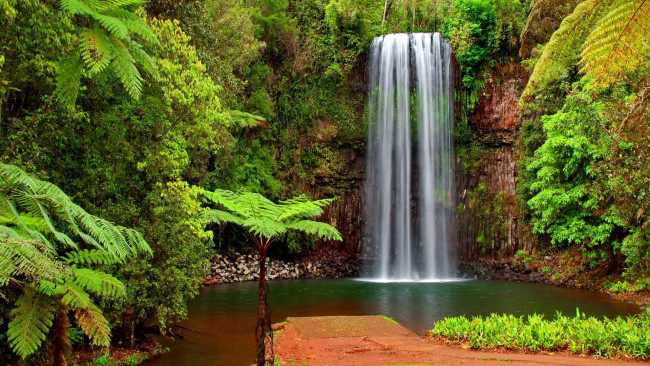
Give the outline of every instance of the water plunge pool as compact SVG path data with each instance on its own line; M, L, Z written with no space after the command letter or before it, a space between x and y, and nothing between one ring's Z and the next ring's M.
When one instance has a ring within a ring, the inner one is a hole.
M430 283L392 283L366 282L346 279L342 280L305 280L270 282L269 301L272 313L272 322L279 322L291 316L368 315L385 314L421 336L432 327L433 322L451 316L489 315L490 313L522 315L537 313L553 317L558 310L567 315L574 315L577 307L586 314L600 317L635 314L641 311L638 306L612 300L607 296L583 290L570 289L538 284L495 281L469 281ZM184 339L163 340L163 345L170 347L171 351L160 359L153 361L149 365L250 365L255 360L255 344L254 333L257 316L257 281L205 287L189 305L189 319L181 323L182 329L173 329L186 335Z

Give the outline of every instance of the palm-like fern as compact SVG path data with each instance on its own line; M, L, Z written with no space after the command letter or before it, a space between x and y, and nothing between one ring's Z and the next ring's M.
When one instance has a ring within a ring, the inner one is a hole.
M12 349L23 359L38 350L48 334L56 317L67 316L62 309L71 309L78 325L90 338L94 344L108 346L110 339L110 328L100 309L93 302L91 294L108 299L114 299L125 295L125 288L123 283L111 275L88 266L120 263L129 257L141 252L152 252L138 231L115 225L101 218L88 214L55 185L34 178L15 166L0 164L0 291L10 283L24 290L16 302L8 329L8 339ZM70 348L66 346L67 340L56 339L54 349L64 352ZM65 360L65 355L55 355L55 360ZM67 323L66 319L56 319L57 324ZM55 336L65 337L65 332L55 332ZM81 249L82 244L91 248Z
M126 9L128 7L141 4L141 0L61 0L61 7L70 14L85 18L87 27L79 27L77 47L63 56L59 64L59 71L55 93L60 101L66 104L74 104L79 90L82 74L91 77L107 69L112 70L120 80L126 90L132 97L137 98L141 95L143 78L138 67L150 74L156 74L156 67L152 59L132 37L135 35L147 42L159 44L157 38L140 17Z
M253 239L259 249L266 249L278 235L284 234L288 229L294 229L323 238L334 240L342 240L339 232L329 224L308 220L323 213L322 208L333 202L334 198L311 201L304 195L299 196L276 204L259 194L248 192L237 193L226 190L217 190L215 192L203 191L204 197L224 207L227 211L212 209L204 212L203 216L205 223L214 223L231 222L243 226L254 234Z
M278 236L291 229L297 230L331 240L342 240L340 233L330 224L309 220L324 213L322 208L333 202L335 198L312 201L303 195L275 204L258 193L242 192L237 193L225 190L216 190L215 192L203 191L203 195L224 209L212 209L204 211L203 218L206 223L219 223L228 222L243 226L249 231L259 253L259 264L260 268L259 277L259 309L256 333L257 343L257 365L266 365L266 337L269 333L271 344L270 348L272 351L272 332L270 332L270 312L268 308L266 293L266 254L268 248Z
M588 86L599 88L611 85L646 62L650 56L650 0L584 0L575 9L572 14L565 18L544 48L520 100L522 106L533 98L548 85L561 79L567 70L579 63Z
M630 72L635 71L650 58L650 0L617 0L612 3L611 9L605 16L600 19L585 41L581 55L582 72L592 85L598 87L607 87Z

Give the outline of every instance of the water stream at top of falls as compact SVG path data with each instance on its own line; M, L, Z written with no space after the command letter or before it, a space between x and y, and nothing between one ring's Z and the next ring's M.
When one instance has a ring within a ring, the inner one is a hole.
M450 249L455 233L454 189L453 184L454 160L452 131L454 102L451 57L451 48L439 33L413 33L409 34L391 34L375 38L371 45L368 69L369 80L368 91L368 145L366 225L364 251L364 258L372 258L367 271L372 279L382 281L431 281L453 279L455 275L455 261Z

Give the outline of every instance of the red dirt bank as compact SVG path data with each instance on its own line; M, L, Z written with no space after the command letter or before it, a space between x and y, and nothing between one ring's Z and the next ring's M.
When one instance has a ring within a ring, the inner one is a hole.
M404 327L381 316L334 316L322 317L289 318L287 322L278 326L279 331L276 336L274 350L280 365L338 366L357 365L422 365L426 364L459 365L582 365L586 366L627 365L638 365L643 363L631 361L603 360L567 355L547 355L473 351L455 348L448 346L429 343Z

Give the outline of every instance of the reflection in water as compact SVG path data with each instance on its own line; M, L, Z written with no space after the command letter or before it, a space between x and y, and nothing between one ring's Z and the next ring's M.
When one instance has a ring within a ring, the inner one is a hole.
M639 312L639 308L633 305L614 301L603 295L580 290L559 288L545 285L491 281L473 281L438 283L377 283L347 280L278 281L270 283L269 301L271 306L273 322L279 322L291 316L362 315L387 315L420 335L431 329L434 322L445 317L463 315L469 316L496 313L523 315L536 313L551 316L557 311L567 314L574 314L576 307L588 315L599 316L625 315ZM163 340L164 345L171 347L171 353L149 364L154 365L249 365L255 360L255 342L254 335L257 306L257 283L250 282L204 288L201 293L189 306L189 319L181 323L185 336L184 340Z

